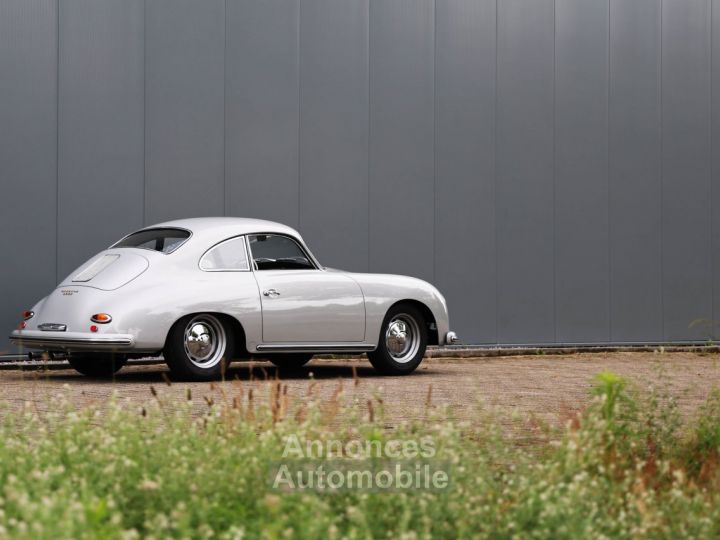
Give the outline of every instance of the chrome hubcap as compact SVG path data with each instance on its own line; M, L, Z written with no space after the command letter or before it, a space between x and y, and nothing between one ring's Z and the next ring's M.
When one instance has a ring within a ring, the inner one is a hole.
M390 320L387 327L385 336L386 344L386 348L391 356L396 362L401 363L409 362L417 353L419 346L420 338L420 331L417 323L414 318L406 314L398 314Z
M184 334L184 345L185 351L190 361L195 365L202 368L209 368L214 366L221 361L226 349L226 337L222 324L214 317L210 315L202 315L194 318L187 324Z
M211 334L212 330L204 324L200 323L196 323L189 329L187 337L187 343L189 352L196 358L201 359L206 358L212 351L214 340Z

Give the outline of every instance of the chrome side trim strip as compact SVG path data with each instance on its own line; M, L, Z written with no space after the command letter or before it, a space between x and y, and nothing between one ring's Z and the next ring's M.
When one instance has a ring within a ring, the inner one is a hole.
M329 344L297 343L295 344L263 344L256 347L257 351L275 352L286 351L321 352L366 352L375 350L376 346L365 344L349 344L345 343L335 344Z

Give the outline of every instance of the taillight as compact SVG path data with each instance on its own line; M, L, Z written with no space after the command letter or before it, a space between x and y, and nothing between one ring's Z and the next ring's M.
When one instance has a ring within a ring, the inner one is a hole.
M109 314L105 313L99 313L91 316L91 321L100 324L106 324L112 321L112 317Z
M22 317L24 321L26 321L30 319L34 316L34 312L30 310L25 310L24 312L23 310Z

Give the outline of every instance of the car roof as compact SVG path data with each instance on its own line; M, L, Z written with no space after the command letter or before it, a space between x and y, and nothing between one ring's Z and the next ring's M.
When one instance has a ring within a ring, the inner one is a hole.
M259 219L235 217L200 217L175 220L160 223L144 228L145 229L172 227L186 229L198 236L202 236L204 240L220 240L232 236L255 233L272 233L289 234L300 239L300 236L296 230L280 223Z
M168 221L151 225L135 231L131 234L152 229L163 228L174 228L187 230L191 232L191 236L177 249L172 252L172 257L153 257L156 262L164 261L170 264L183 264L183 261L196 259L213 246L225 240L242 235L267 233L288 235L298 240L303 247L318 266L319 264L310 251L299 233L291 227L275 222L258 219L234 217L199 217ZM150 253L142 253L147 257Z

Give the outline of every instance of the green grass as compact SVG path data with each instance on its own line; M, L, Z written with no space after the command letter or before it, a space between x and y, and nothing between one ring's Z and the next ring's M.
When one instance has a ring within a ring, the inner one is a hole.
M425 421L384 429L381 400L374 399L372 420L368 418L368 403L355 403L339 394L324 402L312 398L292 403L279 383L268 383L268 405L253 405L252 396L234 394L207 406L207 413L198 418L189 404L178 409L151 395L144 407L135 409L119 403L77 411L62 401L53 404L54 413L5 413L0 430L0 537L19 538L493 538L645 538L717 537L720 533L720 393L715 391L688 424L682 425L675 401L661 389L639 397L626 381L611 373L598 374L589 407L569 416L561 429L546 427L528 444L503 432L491 411L480 410L473 425L454 422L443 409L428 409ZM287 436L295 435L301 440L432 440L438 453L433 459L451 465L452 487L446 491L279 493L269 487L267 470L280 459Z

